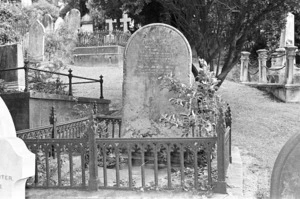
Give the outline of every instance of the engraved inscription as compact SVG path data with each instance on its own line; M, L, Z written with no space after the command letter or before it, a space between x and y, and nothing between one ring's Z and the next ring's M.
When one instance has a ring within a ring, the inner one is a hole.
M153 37L145 35L144 37L143 44L139 52L138 53L138 64L136 69L136 73L153 74L167 73L174 72L174 71L176 64L173 60L174 56L174 44L170 44L165 37L165 34L159 32Z
M12 176L4 175L0 175L0 180L12 181L12 179L13 181Z

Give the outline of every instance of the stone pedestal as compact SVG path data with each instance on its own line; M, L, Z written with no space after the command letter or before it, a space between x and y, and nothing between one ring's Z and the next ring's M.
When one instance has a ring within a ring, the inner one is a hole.
M249 57L250 53L245 51L242 51L241 54L241 64L240 79L241 82L249 82L248 75L248 71Z
M267 53L268 51L264 49L261 49L257 51L258 55L259 71L259 83L267 83L266 65L267 57Z

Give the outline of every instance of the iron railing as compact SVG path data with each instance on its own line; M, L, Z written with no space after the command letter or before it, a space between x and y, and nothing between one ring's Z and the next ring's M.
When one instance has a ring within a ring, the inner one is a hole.
M78 47L95 46L114 45L126 46L128 40L131 35L130 33L124 33L123 31L115 30L110 32L109 30L97 30L92 33L86 32L82 32L78 33L78 41L76 45ZM111 38L108 39L104 39L110 34L112 35Z
M121 127L121 120L117 117L95 117L85 118L60 125L61 124L54 125L56 120L54 112L50 117L50 121L53 125L42 128L18 132L18 137L23 138L24 142L32 152L36 154L36 174L34 178L28 181L27 186L39 188L88 188L94 190L99 188L108 189L188 189L188 188L207 191L213 189L215 192L226 193L226 187L225 177L231 158L231 113L228 105L225 115L225 121L221 110L216 128L217 132L217 137L201 138L203 137L185 138L120 138L119 130ZM106 125L117 124L119 129L114 133L113 127L99 128L98 121ZM47 136L35 136L41 134L45 131ZM58 130L61 125L63 130ZM49 139L49 135L53 136Z
M68 85L69 89L68 94L69 96L73 96L73 90L72 85L77 84L82 84L99 82L100 84L100 99L103 99L103 76L101 75L100 74L99 79L88 78L79 76L76 76L71 73L74 72L70 69L67 71L69 72L68 74L57 72L44 70L35 68L29 67L29 61L25 61L24 63L24 67L20 67L8 69L1 69L0 72L6 72L18 70L24 70L25 72L25 87L24 92L28 92L29 88L29 70L35 71L48 73L58 75L64 76L68 77L69 81L67 84L61 84L57 83L57 86L66 85ZM87 80L89 81L81 82L72 82L73 78Z

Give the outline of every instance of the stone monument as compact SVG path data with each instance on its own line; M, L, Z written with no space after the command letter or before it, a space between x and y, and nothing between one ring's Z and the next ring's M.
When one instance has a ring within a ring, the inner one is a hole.
M273 168L271 179L270 198L274 199L289 198L300 198L300 140L300 134L298 133L290 138L283 147L278 155Z
M13 121L9 112L6 106L1 97L0 98L0 112L1 110L0 119L0 177L0 198L7 199L20 199L25 198L25 184L28 177L34 176L35 172L35 155L28 150L25 144L21 139L16 137L16 132Z
M55 22L54 26L54 30L57 31L62 27L64 26L65 22L63 18L60 17L59 16Z
M20 44L11 44L7 45L4 45L0 46L0 70L3 69L12 69L25 66L24 65L22 47ZM8 90L16 90L21 91L25 89L25 73L23 69L19 70L17 70L2 72L0 74L0 79L1 79L5 80L6 84Z
M80 29L81 17L80 11L77 9L73 9L71 10L67 13L67 14L65 18L65 22L69 30L75 33Z
M141 28L134 33L129 40L125 49L124 56L124 67L123 72L124 76L123 87L123 101L122 124L122 134L126 137L130 137L134 134L144 134L155 129L159 131L155 126L162 114L174 111L174 107L170 104L169 100L173 95L166 89L161 89L160 85L161 81L159 78L160 76L172 73L176 78L189 87L192 80L191 70L192 60L192 53L191 48L188 42L181 32L174 28L168 25L159 23L154 23Z
M38 20L30 27L29 34L29 39L28 58L31 60L39 61L43 61L44 59L44 54L45 36L45 29L42 23Z
M46 16L45 14L42 20L42 23L45 28L45 32L48 33L52 33L54 29L53 19L51 15L50 14L46 14Z

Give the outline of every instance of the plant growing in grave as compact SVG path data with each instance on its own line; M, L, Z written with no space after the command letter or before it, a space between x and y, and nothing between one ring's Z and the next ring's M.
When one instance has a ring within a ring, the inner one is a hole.
M218 80L215 78L213 73L205 69L200 71L193 85L189 86L182 83L178 80L172 75L166 75L159 78L163 80L161 86L162 89L166 88L175 95L173 98L169 99L170 103L174 106L176 111L171 114L163 114L161 117L160 122L170 127L176 127L182 130L182 137L194 136L201 137L211 137L216 136L216 129L215 129L219 113L220 108L225 110L226 105L222 102L220 97L215 93L217 89ZM193 131L190 129L194 129L194 134L192 136Z

